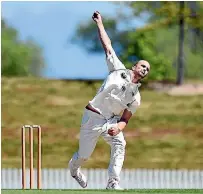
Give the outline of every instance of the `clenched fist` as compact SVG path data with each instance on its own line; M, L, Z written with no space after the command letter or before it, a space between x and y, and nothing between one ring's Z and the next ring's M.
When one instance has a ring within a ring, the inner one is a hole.
M117 128L112 127L112 129L111 127L108 131L108 134L111 136L115 136L121 132L121 130Z
M100 13L97 11L93 13L92 19L97 23L101 23L102 22L102 18Z

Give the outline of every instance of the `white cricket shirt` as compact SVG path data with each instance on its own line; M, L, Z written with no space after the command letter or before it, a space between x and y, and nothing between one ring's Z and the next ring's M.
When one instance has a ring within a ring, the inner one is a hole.
M114 51L112 53L107 56L106 60L108 67L109 71L109 75L107 77L104 81L102 85L99 89L95 97L90 101L89 102L90 105L99 112L107 119L111 118L112 116L119 115L122 111L126 109L130 111L133 115L136 111L136 110L140 104L141 100L140 94L138 89L141 84L132 83L131 78L130 70L126 69L125 67L120 60L119 60Z

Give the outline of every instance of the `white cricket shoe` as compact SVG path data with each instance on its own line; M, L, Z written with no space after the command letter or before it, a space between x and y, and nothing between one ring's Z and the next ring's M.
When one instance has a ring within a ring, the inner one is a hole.
M120 187L119 182L118 180L111 178L110 180L109 178L106 189L109 190L124 190L124 189Z
M78 167L77 169L73 167L72 160L72 158L69 163L69 167L71 176L77 181L82 188L86 188L87 186L87 180L84 174L83 175Z

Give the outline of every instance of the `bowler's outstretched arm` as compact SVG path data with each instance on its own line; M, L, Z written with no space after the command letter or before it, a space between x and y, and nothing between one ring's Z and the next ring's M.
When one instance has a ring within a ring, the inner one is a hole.
M97 11L93 14L92 18L96 23L97 24L99 37L103 47L107 57L108 54L111 54L113 50L111 43L111 41L106 31L105 30L102 20L102 18L99 12Z
M112 46L111 41L104 27L102 20L101 14L97 11L95 13L94 11L92 18L95 22L97 24L99 37L105 52L106 56L107 63L109 71L109 72L113 72L114 70L125 69L126 69L124 65L118 58Z

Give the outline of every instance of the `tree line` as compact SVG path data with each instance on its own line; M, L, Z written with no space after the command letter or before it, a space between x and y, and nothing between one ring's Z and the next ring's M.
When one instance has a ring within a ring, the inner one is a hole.
M113 46L118 55L127 67L130 67L136 60L145 59L151 63L152 68L148 80L165 80L174 81L179 85L183 84L184 77L190 79L203 79L203 15L203 2L183 2L171 2L167 1L161 2L151 2L123 2L122 5L129 12L117 12L114 17L103 16L103 21L108 34L112 41ZM73 38L72 37L72 42L82 46L87 51L93 53L98 53L103 52L102 48L99 42L95 24L90 19L85 23L80 23ZM138 20L136 21L144 21L144 27L136 28L129 22ZM119 30L119 24L126 24L126 29L122 30Z
M191 79L203 79L203 2L199 1L183 2L185 1L178 2L162 1L158 2L150 1L148 2L143 1L139 2L125 2L119 3L126 11L117 12L114 17L103 16L103 21L108 34L112 41L113 46L118 56L127 67L130 67L136 60L143 59L150 61L152 67L149 76L146 80L167 80L176 82L178 84L183 84L184 78ZM40 76L45 65L42 48L36 42L31 39L23 41L19 39L19 35L17 30L9 26L3 18L1 21L2 39L2 64L1 68L3 76ZM82 47L88 52L93 53L102 53L103 50L99 40L95 24L91 19L91 13L89 20L78 25L72 41ZM141 21L145 24L141 27L137 27L132 23L136 21ZM120 24L125 28L119 29ZM118 2L113 3L118 4Z
M4 19L1 19L1 52L1 75L9 77L14 76L40 76L42 70L45 66L42 49L41 48L36 42L31 39L29 39L25 41L20 40L19 35L17 30L12 27L8 25Z

